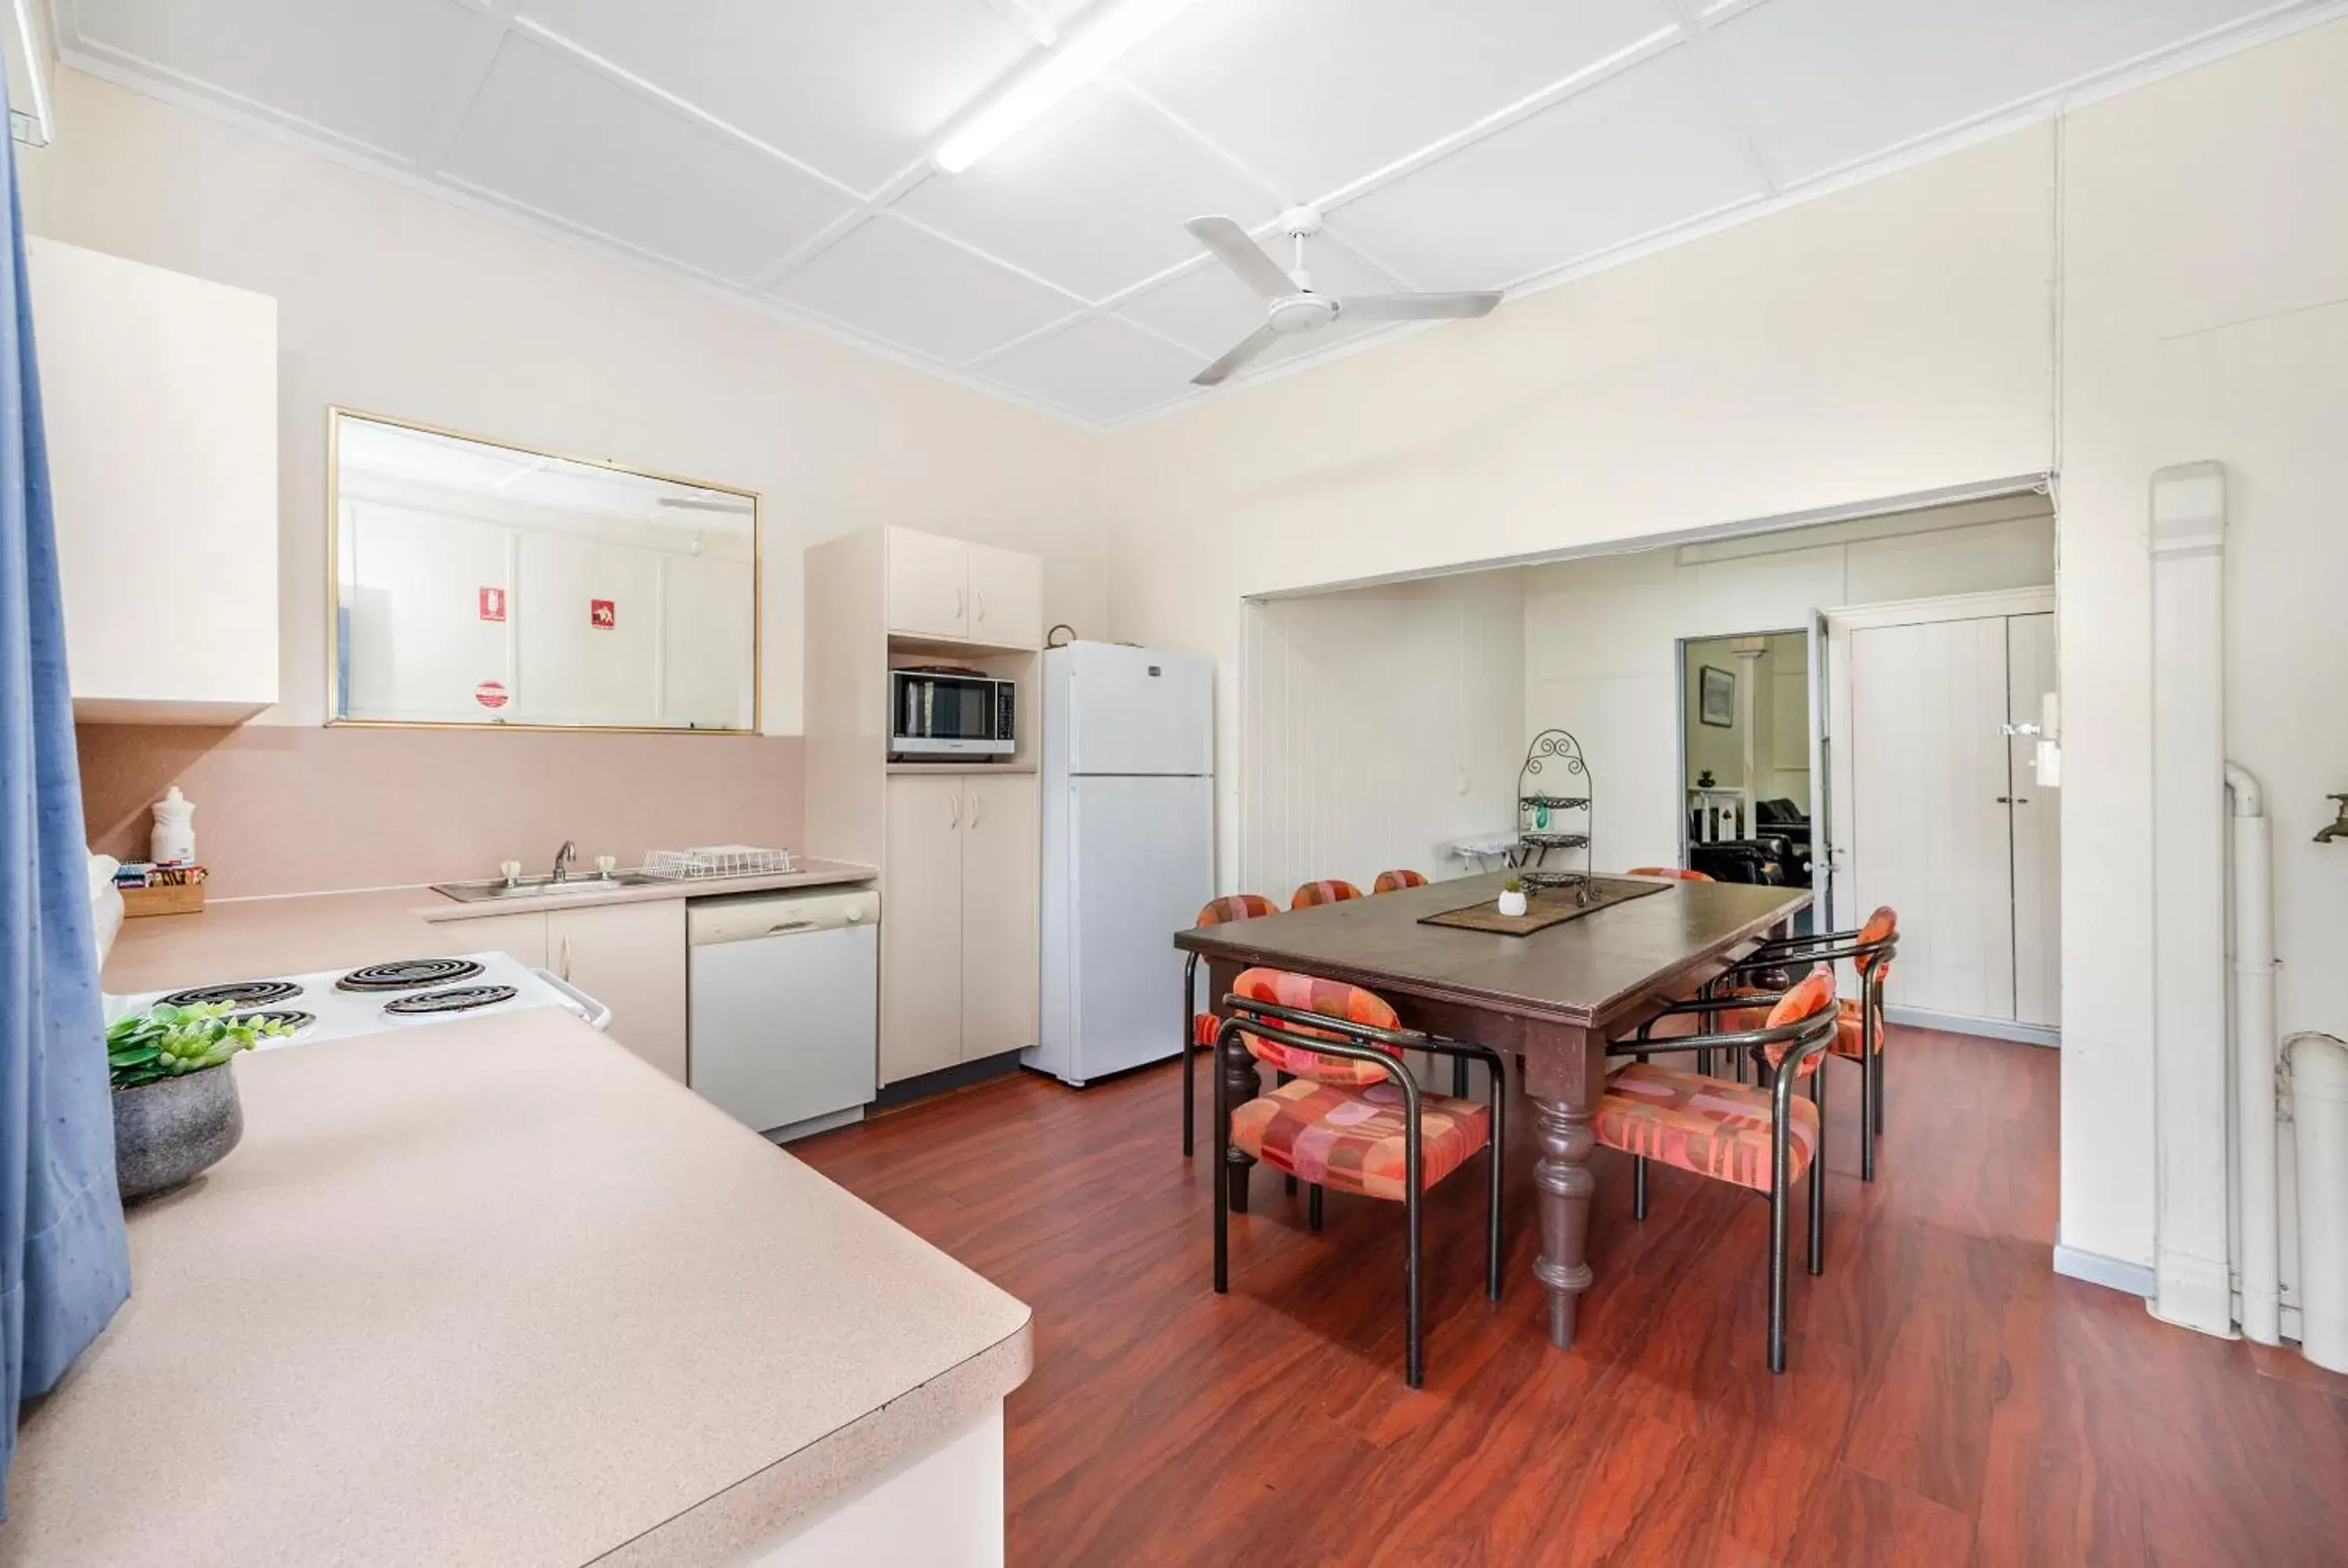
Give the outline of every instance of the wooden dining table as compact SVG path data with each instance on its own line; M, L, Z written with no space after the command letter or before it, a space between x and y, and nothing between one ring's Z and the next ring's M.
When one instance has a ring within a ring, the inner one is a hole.
M1394 1007L1405 1027L1483 1045L1524 1062L1520 1091L1533 1102L1540 1247L1532 1270L1547 1293L1551 1341L1570 1346L1579 1297L1593 1282L1584 1254L1595 1177L1588 1164L1594 1144L1590 1122L1605 1081L1605 1046L1719 972L1766 936L1785 931L1811 897L1807 888L1675 880L1657 893L1605 907L1526 936L1421 924L1424 917L1496 898L1508 874L1498 873L1181 932L1175 948L1201 955L1210 971L1211 1008L1220 1015L1241 971L1259 965L1311 974L1370 989ZM1219 1061L1231 1105L1262 1092L1255 1059L1235 1045ZM1231 1205L1246 1211L1249 1160L1233 1160Z

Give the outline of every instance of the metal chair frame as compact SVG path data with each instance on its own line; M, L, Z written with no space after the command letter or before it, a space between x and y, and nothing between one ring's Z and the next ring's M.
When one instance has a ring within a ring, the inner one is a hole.
M1772 1183L1769 1194L1768 1367L1772 1374L1784 1372L1786 1360L1787 1188L1790 1179L1790 1104L1801 1064L1828 1049L1839 1022L1832 1004L1810 1018L1772 1028L1653 1040L1649 1033L1656 1018L1720 1011L1718 1001L1696 1000L1671 1005L1643 1024L1633 1038L1609 1043L1605 1053L1644 1061L1654 1053L1721 1050L1760 1056L1771 1046L1786 1046L1786 1053L1768 1072L1772 1101ZM1814 1276L1823 1272L1823 1176L1826 1158L1825 1072L1810 1073L1810 1096L1818 1118L1818 1138L1807 1176L1807 1272ZM1633 1217L1643 1222L1647 1213L1647 1158L1634 1154Z
M1489 1076L1490 1135L1485 1153L1488 1163L1487 1296L1493 1303L1500 1300L1505 1123L1504 1070L1498 1051L1417 1031L1388 1030L1231 994L1224 1001L1231 1013L1218 1034L1218 1054L1246 1050L1240 1036L1250 1034L1315 1053L1374 1064L1401 1089L1405 1102L1405 1153L1406 1383L1412 1389L1422 1387L1421 1231L1423 1150L1422 1089L1397 1050L1418 1050L1453 1058L1461 1077L1469 1061L1485 1061ZM1229 1202L1235 1183L1246 1180L1245 1154L1231 1143L1231 1105L1226 1074L1215 1073L1216 1183L1213 1204L1213 1285L1218 1295L1229 1293ZM1322 1228L1322 1184L1311 1184L1307 1222L1315 1232Z
M1771 974L1799 965L1849 958L1861 962L1862 1124L1868 1132L1862 1146L1862 1180L1875 1181L1876 1157L1875 1141L1884 1131L1884 1041L1879 1038L1886 974L1899 944L1898 933L1874 941L1860 941L1855 930L1776 939L1761 947L1717 974L1700 989L1699 998L1715 998L1715 1010L1753 1006L1767 1007L1785 993L1780 990L1723 998L1718 989L1734 975ZM1743 1081L1743 1060L1738 1061L1738 1081Z

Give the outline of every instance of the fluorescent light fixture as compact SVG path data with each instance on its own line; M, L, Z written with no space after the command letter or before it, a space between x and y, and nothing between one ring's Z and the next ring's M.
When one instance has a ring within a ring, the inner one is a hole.
M1106 0L1058 41L1035 66L995 95L940 146L932 159L938 169L949 174L965 170L1186 7L1191 0Z

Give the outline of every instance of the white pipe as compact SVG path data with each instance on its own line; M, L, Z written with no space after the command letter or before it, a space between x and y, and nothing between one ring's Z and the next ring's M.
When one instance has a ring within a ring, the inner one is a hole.
M2293 1093L2293 1115L2300 1199L2300 1286L2302 1354L2312 1362L2334 1371L2348 1372L2348 1044L2328 1034L2296 1033L2285 1043Z
M2246 770L2228 761L2224 772L2232 811L2235 994L2234 1004L2235 1089L2240 1218L2238 1246L2241 1332L2260 1344L2281 1343L2280 1234L2276 1118L2276 991L2272 924L2271 826L2259 781Z

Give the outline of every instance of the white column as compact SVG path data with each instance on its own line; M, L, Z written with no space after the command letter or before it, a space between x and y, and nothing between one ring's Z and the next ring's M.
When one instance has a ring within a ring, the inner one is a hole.
M1732 649L1739 663L1737 692L1737 723L1741 733L1743 774L1741 781L1742 821L1738 837L1750 838L1757 833L1756 812L1756 722L1758 661L1766 646L1764 640L1756 638L1739 639Z
M2152 637L2151 641L2154 958L2156 1135L2156 1316L2214 1335L2230 1335L2232 1319L2229 1263L2230 1173L2226 1120L2228 1108L2222 579L2226 485L2221 465L2200 463L2159 470L2153 477L2151 501Z

